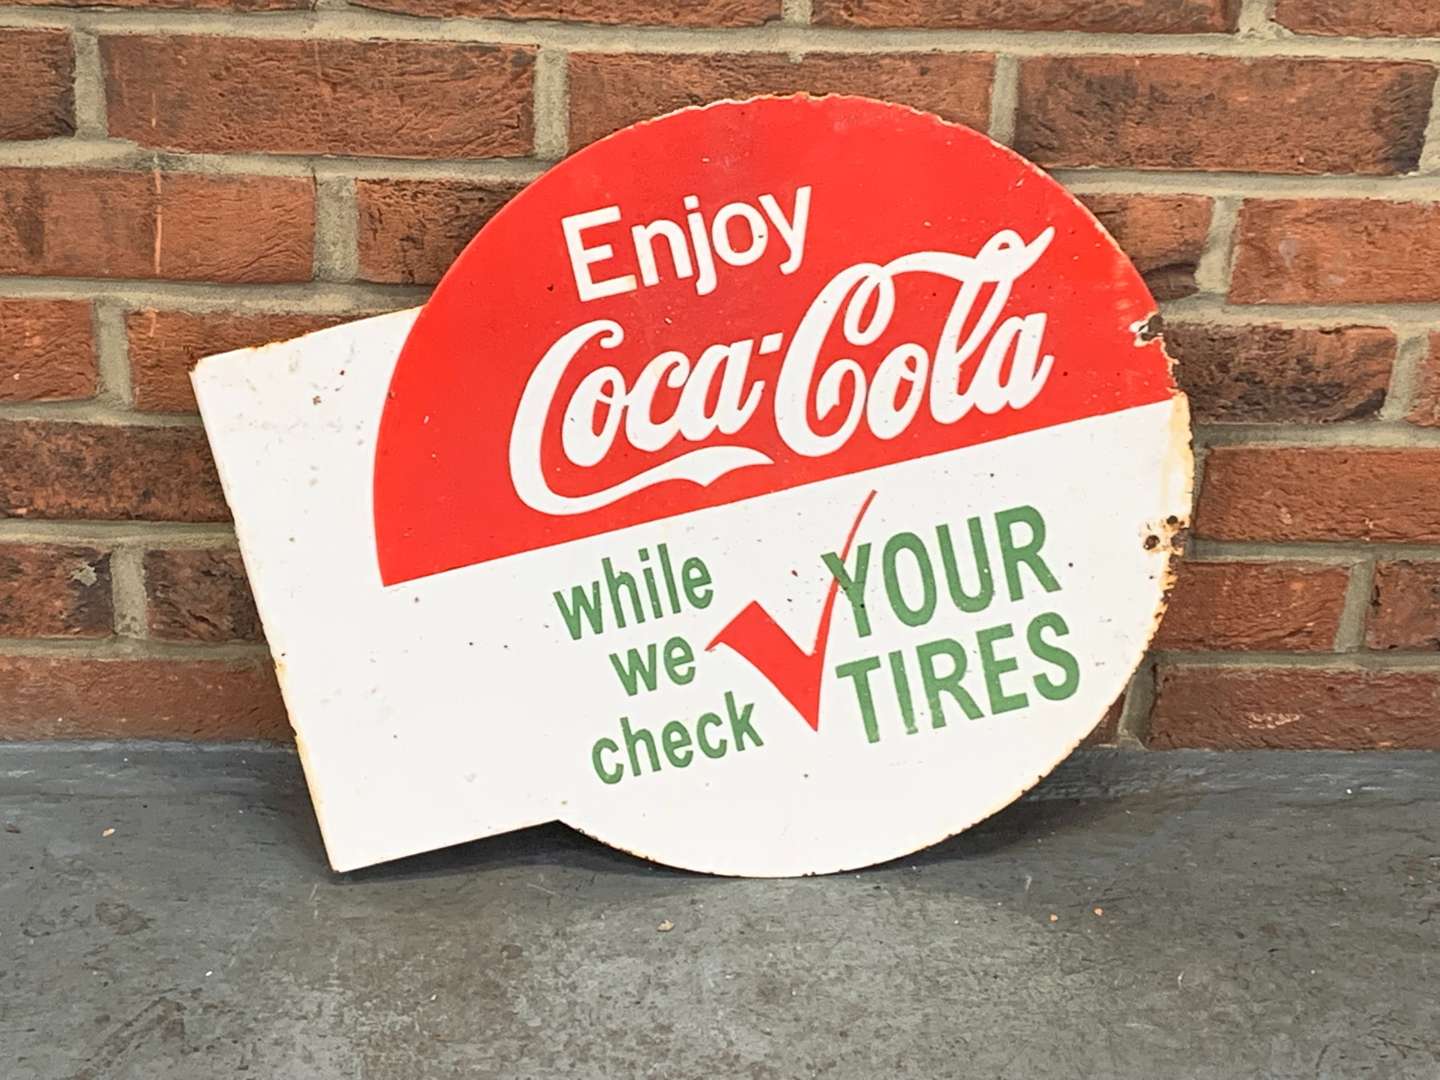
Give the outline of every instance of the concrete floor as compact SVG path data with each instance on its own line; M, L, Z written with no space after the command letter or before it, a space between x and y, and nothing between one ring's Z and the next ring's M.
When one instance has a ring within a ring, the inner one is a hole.
M1440 1077L1440 755L1089 753L1076 757L1027 799L968 834L915 857L858 875L786 881L718 880L655 868L552 826L340 877L327 872L294 757L280 750L0 747L0 1077L90 1080L561 1078L937 1080L954 1077Z

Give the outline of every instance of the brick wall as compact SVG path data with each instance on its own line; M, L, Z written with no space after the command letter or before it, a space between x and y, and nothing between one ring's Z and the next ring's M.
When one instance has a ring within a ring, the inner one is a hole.
M254 0L114 0L106 7L14 0L0 4L0 738L111 737L283 738L287 729L185 374L194 357L417 302L486 217L550 162L629 121L689 103L766 91L842 91L895 99L989 131L1056 172L1115 232L1164 302L1170 346L1196 413L1200 480L1193 539L1155 652L1097 737L1136 746L1440 747L1440 332L1440 172L1440 113L1433 106L1440 53L1440 5L1431 0Z

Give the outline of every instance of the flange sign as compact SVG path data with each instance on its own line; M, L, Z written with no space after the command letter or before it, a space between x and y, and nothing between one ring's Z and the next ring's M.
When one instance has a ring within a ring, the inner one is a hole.
M728 874L788 875L849 869L908 853L976 823L1032 786L1098 723L1139 661L1163 606L1173 538L1189 510L1188 411L1156 334L1156 307L1137 272L1087 210L1030 164L975 132L899 106L856 98L799 96L713 104L630 127L570 157L513 199L468 246L424 307L201 363L193 377L334 866L342 870L556 818L626 850L681 867Z

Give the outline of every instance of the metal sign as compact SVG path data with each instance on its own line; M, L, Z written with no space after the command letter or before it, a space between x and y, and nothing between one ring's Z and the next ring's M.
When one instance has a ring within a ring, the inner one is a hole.
M1124 689L1162 611L1172 545L1190 506L1188 415L1156 333L1156 307L1138 274L1087 210L1032 165L977 133L903 107L848 97L798 97L719 103L632 126L570 157L513 199L466 248L426 306L203 362L193 377L334 867L343 870L557 818L620 848L677 866L726 874L793 875L853 868L909 853L965 828L1012 801L1074 748Z

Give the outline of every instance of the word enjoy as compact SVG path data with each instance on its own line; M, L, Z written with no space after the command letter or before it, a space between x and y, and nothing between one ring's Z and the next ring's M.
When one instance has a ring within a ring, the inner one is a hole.
M716 258L733 267L749 266L763 257L769 245L771 223L788 250L779 270L784 274L793 274L802 264L812 188L808 185L797 188L788 217L772 193L758 196L759 209L744 200L727 203L716 212L707 229L696 195L684 196L685 228L666 217L631 227L630 232L641 283L646 287L657 285L661 280L655 252L656 238L664 237L676 279L696 278L696 294L707 295L717 286ZM596 281L591 268L615 257L615 246L606 242L587 247L583 233L622 221L622 211L617 204L561 218L561 228L580 301L585 302L637 290L635 274L624 274ZM735 244L733 225L744 226L743 247Z
M561 449L571 465L584 470L603 462L621 439L632 449L656 455L678 440L691 443L741 436L769 392L776 430L787 448L802 457L823 457L843 449L862 425L879 440L894 440L907 431L926 404L929 417L941 426L956 423L975 408L986 415L1029 406L1043 389L1055 359L1043 352L1046 312L1001 317L1016 281L1036 264L1056 235L1052 226L1027 243L1014 230L998 230L973 256L941 251L917 251L882 264L858 263L835 274L816 296L796 327L772 390L764 379L751 379L751 356L779 350L783 334L749 338L707 346L696 359L675 348L653 356L630 384L618 365L596 363L596 351L614 351L625 342L625 330L606 317L588 321L563 334L536 364L524 388L512 426L508 458L514 490L528 507L550 515L584 514L662 482L681 479L704 487L738 469L774 463L768 452L741 439L697 447L600 490L571 497L552 490L541 462L541 448L564 377L581 358L596 365L582 377L559 415ZM824 360L820 352L838 320L848 346L873 347L896 315L896 279L908 274L933 274L956 284L955 297L934 345L906 341L891 348L871 374L852 356ZM662 384L679 394L669 416L654 416L655 397ZM811 426L811 404L822 422L845 403L844 421L825 434ZM976 361L962 390L962 374Z

